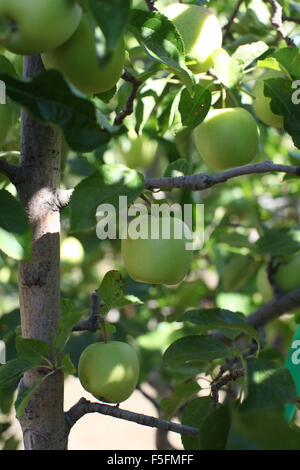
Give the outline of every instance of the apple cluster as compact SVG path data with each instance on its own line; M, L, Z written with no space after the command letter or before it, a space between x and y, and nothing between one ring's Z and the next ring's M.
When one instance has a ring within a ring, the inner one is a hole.
M12 53L22 55L41 55L45 68L59 70L73 87L85 95L105 92L113 88L120 79L125 63L126 54L124 39L120 40L103 67L99 65L94 39L94 27L82 1L68 0L0 0L0 44ZM242 107L211 109L202 123L194 129L195 145L204 161L215 170L222 170L250 163L255 157L259 148L259 130L255 116L267 125L278 127L284 126L282 117L272 112L269 99L264 94L264 80L258 80L253 89L253 114ZM165 240L162 231L162 217L155 238L132 238L129 233L122 241L121 248L125 266L130 276L138 282L154 284L176 285L184 279L192 262L192 252L186 249L188 228L182 221L175 217L171 219L170 236ZM100 400L111 403L120 403L129 397L137 385L139 374L139 362L137 354L133 347L123 342L112 341L91 344L83 352L79 360L78 375L83 387ZM222 48L222 28L216 16L208 9L197 5L173 3L161 11L176 27L181 35L185 47L186 65L199 80L213 65L213 52ZM121 149L130 168L147 167L152 163L157 149L142 136L131 140L131 148L125 152ZM83 250L76 238L70 237L61 245L62 262L76 264L82 260ZM292 288L290 271L296 267L299 272L299 257L281 266L277 274L277 282L284 292ZM5 140L11 123L11 111L8 105L0 106L0 146ZM271 292L263 271L258 284ZM153 216L149 215L141 221L151 230ZM176 227L181 229L182 238L175 237Z

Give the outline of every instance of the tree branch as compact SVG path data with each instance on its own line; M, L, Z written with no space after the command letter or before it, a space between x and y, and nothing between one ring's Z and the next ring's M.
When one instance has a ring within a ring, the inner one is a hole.
M219 173L211 174L203 173L177 177L147 178L145 180L145 185L146 189L167 189L174 188L198 191L207 189L217 184L225 182L232 178L250 174L258 174L270 172L281 172L295 175L300 177L300 166L294 166L275 164L271 161L267 161L234 168Z
M7 160L1 157L0 162L0 173L4 174L12 183L16 185L21 182L23 181L24 175L21 166L18 166L7 162Z
M297 23L295 24L300 24L300 18L292 17L283 15L282 18L283 21L292 22Z
M133 105L138 89L142 82L136 78L125 69L121 77L124 80L131 83L132 85L132 90L130 95L128 99L125 104L124 108L116 117L114 121L114 125L120 125L126 117L132 114L133 112Z
M70 202L72 194L74 190L74 188L70 189L59 189L56 193L56 200L55 202L58 209L60 210L68 206Z
M231 29L233 23L239 11L240 7L244 0L238 0L232 14L229 19L226 25L223 27L224 31L223 39L225 40L228 37L232 38L232 34Z
M293 41L290 37L285 34L283 27L283 9L279 2L276 0L264 0L271 5L273 12L273 14L271 20L273 26L275 27L278 34L286 43L287 45L292 47L296 47L295 43Z
M190 436L196 438L198 434L198 429L190 426L181 425L176 423L165 420L142 414L140 414L118 408L120 407L99 403L93 403L82 397L65 415L69 431L80 418L89 413L98 413L133 422L141 425L160 429Z
M300 287L293 290L286 294L278 296L275 296L272 300L258 308L254 313L250 314L247 318L247 322L256 328L260 327L269 323L283 314L292 311L300 306Z
M147 6L150 11L157 11L157 9L154 4L155 2L155 0L145 0L145 2Z
M234 381L244 376L245 374L244 370L242 369L235 369L237 370L230 371L229 374L225 375L221 377L211 385L212 406L214 410L218 408L219 404L219 392L223 386L227 385L229 382Z
M92 307L91 311L90 316L87 320L83 320L79 322L73 327L72 331L87 331L94 332L99 329L100 325L101 322L102 324L103 319L99 312L102 305L101 306L101 301L98 290L95 290L92 295Z

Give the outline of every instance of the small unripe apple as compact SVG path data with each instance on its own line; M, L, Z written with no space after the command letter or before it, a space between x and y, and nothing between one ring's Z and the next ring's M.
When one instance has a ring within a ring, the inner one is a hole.
M187 225L179 219L174 217L157 217L143 215L130 222L134 224L138 222L141 228L146 228L147 232L147 238L133 238L130 233L130 227L126 238L122 239L121 244L121 250L126 270L131 278L139 282L154 284L160 284L173 285L181 282L189 270L192 260L193 255L191 250L186 250L186 244L191 241L192 235ZM157 223L157 232L154 234L151 230L151 223L154 227ZM170 228L169 235L163 230L168 227Z
M286 256L283 262L278 269L274 275L274 279L283 293L287 293L291 290L296 289L294 288L300 287L300 254Z
M77 238L69 236L64 239L61 244L60 255L62 261L73 265L79 264L83 261L84 257L84 251L83 247L81 243Z
M195 5L189 5L178 3L173 3L162 10L161 13L163 14L174 23L182 37L185 48L187 65L194 74L205 72L212 66L212 53L217 49L221 48L222 44L222 31L221 26L216 16L206 8Z
M122 73L125 61L125 48L123 39L120 40L109 61L104 67L100 67L97 56L94 40L94 34L89 22L88 15L84 14L79 26L71 38L59 47L42 55L43 62L46 69L57 69L79 90L85 94L99 93L107 91L114 87L120 78Z
M268 125L273 127L282 128L284 123L283 116L274 113L271 109L270 103L272 99L264 95L264 80L258 80L255 84L253 88L252 93L254 97L252 105L253 110L258 118L264 123Z
M2 45L15 54L30 55L37 55L41 53L55 48L67 41L77 28L81 19L82 11L77 2L73 0L0 0L0 41Z
M285 294L294 289L300 287L300 253L292 256L290 255L284 257L279 266L277 270L274 271L273 278L275 283L278 287L281 293ZM273 296L273 290L268 277L267 269L264 265L258 272L256 282L258 291L260 292L263 298L264 302L268 302Z
M156 140L150 138L145 135L138 136L132 136L129 138L123 138L120 142L119 146L121 155L124 159L126 165L130 168L144 169L149 167L154 161L158 147L158 144Z
M259 130L256 122L253 116L246 109L239 107L233 108L211 109L202 123L194 129L194 133L195 145L204 161L211 167L217 170L223 170L234 167L245 165L251 162L257 154L259 147Z
M96 398L102 401L110 403L119 403L124 401L131 396L136 387L139 376L139 360L135 349L130 345L126 343L118 341L112 341L107 343L102 343L98 342L89 345L81 354L78 365L78 376L82 386Z

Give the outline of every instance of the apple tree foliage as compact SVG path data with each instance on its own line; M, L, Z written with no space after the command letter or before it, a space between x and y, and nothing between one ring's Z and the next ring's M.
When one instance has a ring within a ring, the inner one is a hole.
M292 424L285 419L284 410L287 404L297 404L300 390L284 363L296 326L299 321L297 309L282 312L268 323L256 327L246 320L264 304L255 278L260 268L282 262L285 256L294 255L300 251L299 176L272 172L234 178L204 191L176 190L168 189L164 193L147 189L147 179L157 177L181 176L211 172L194 148L193 131L204 119L210 107L243 107L252 113L251 89L258 78L264 76L264 94L271 99L271 110L283 117L284 129L275 129L257 120L260 132L260 149L254 163L270 160L278 164L300 166L300 106L295 83L300 79L300 8L295 2L284 0L278 2L283 8L282 18L295 18L294 22L284 21L286 35L294 41L295 47L287 44L272 22L272 4L259 0L243 1L232 22L228 23L236 5L235 1L183 2L204 5L214 10L223 26L224 39L222 48L214 53L212 69L202 76L195 76L186 65L183 40L176 27L159 12L170 1L156 1L158 11L150 11L143 0L85 0L84 6L102 32L104 48L98 51L100 67L105 65L122 35L127 49L126 70L138 85L132 112L117 124L115 119L128 103L133 87L132 80L121 79L115 87L103 94L84 96L70 86L60 72L51 69L29 80L23 80L21 58L1 48L0 79L5 82L7 98L12 110L12 124L0 155L9 163L18 165L20 145L20 107L25 108L39 123L47 123L59 128L63 139L62 154L61 187L74 189L70 203L61 211L62 239L70 235L80 240L84 250L84 260L76 265L61 261L61 317L53 346L55 360L49 361L49 345L41 340L22 338L19 313L17 263L31 258L31 227L24 209L18 200L15 188L4 174L0 174L0 335L6 346L6 363L0 367L0 411L3 416L0 426L0 441L3 449L14 449L19 445L14 437L6 437L10 424L8 416L14 406L18 419L41 382L16 395L18 384L25 371L37 366L45 368L44 381L57 368L76 376L79 354L89 344L103 337L103 327L74 334L72 329L88 314L92 292L99 288L101 303L100 313L106 321L106 333L115 340L135 343L141 361L140 388L147 382L153 386L161 416L169 420L176 419L199 430L197 438L181 436L184 449L300 449L299 421L296 414ZM118 210L119 196L127 195L129 204L140 202L142 193L148 201L158 203L162 200L184 204L204 204L205 244L194 255L190 271L183 282L176 286L142 284L131 279L125 271L120 252L120 240L98 240L96 233L96 208L103 203L110 203ZM151 166L143 171L126 167L117 151L118 142L128 137L130 129L157 142L157 155ZM154 373L158 376L164 395L155 390ZM281 71L282 76L270 78L270 71Z

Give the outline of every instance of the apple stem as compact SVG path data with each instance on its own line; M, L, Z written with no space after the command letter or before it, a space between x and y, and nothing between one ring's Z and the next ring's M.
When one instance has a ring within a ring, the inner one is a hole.
M221 86L221 91L222 103L222 107L223 109L226 108L226 89L222 84Z
M107 333L106 328L105 321L104 317L101 316L100 321L103 331L103 333L104 343L107 344L108 342Z

